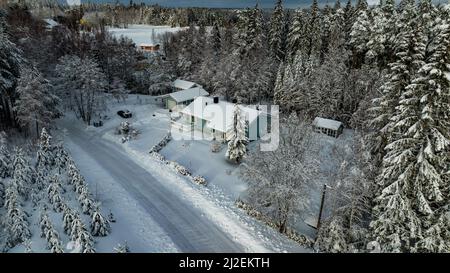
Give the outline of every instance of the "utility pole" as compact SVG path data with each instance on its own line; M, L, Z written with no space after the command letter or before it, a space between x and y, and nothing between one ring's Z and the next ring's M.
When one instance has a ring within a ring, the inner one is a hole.
M322 195L320 208L317 224L317 230L319 230L321 224L321 220L323 211L324 204L326 193L327 185L325 184L324 183Z

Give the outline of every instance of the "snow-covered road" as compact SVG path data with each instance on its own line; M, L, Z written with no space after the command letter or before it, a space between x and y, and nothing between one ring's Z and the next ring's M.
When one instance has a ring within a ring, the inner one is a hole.
M77 147L77 153L83 152L87 156L93 159L118 183L142 206L159 226L164 230L180 251L185 252L244 252L245 248L231 239L228 235L213 223L203 216L202 212L198 209L190 205L173 192L160 184L161 182L156 179L146 170L129 159L115 144L104 141L100 138L87 134L86 131L73 127L69 129L68 139L75 145L70 145L69 149ZM79 167L83 172L83 166Z

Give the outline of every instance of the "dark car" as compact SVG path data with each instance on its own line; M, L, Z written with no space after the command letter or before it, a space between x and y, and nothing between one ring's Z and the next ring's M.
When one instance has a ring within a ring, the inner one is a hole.
M132 113L130 111L126 110L121 110L116 113L123 118L126 118L127 119L132 117Z

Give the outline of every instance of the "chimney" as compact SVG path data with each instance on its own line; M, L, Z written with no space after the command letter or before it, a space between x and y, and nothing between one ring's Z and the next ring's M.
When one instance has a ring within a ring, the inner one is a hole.
M219 97L214 97L213 100L214 104L218 104L219 102Z

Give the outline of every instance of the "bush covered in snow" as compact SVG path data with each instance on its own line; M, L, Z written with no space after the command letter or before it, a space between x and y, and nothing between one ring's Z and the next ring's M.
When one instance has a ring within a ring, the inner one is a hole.
M172 139L172 137L170 131L161 141L151 148L150 153L157 153L161 151Z
M265 223L267 225L275 229L279 229L279 226L268 218L252 207L243 201L239 199L235 202L237 207L243 210L250 216ZM314 242L309 239L305 236L300 234L294 230L288 227L287 227L285 232L284 234L289 238L304 246L308 247L312 247L314 243Z
M200 185L207 185L207 183L206 179L202 176L195 176L193 179L194 182Z
M174 161L167 161L167 164L177 171L180 174L184 176L190 176L191 174L189 170L183 166L178 163Z

